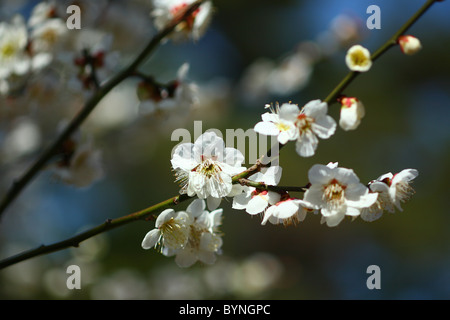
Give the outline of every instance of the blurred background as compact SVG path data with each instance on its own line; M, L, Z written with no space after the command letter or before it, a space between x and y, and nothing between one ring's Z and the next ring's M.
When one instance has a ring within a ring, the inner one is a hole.
M179 268L174 261L153 250L142 250L142 238L153 226L153 222L137 221L87 240L78 247L31 259L0 271L0 298L5 299L450 299L450 222L448 189L450 150L450 58L450 2L436 4L407 32L421 39L423 49L414 56L406 56L396 46L381 57L368 73L362 74L345 90L345 94L358 97L366 106L366 116L357 130L346 132L339 128L329 140L321 140L314 158L301 158L296 154L294 144L289 144L281 151L280 162L284 172L280 185L305 185L309 168L317 163L339 162L340 166L353 169L364 184L387 172L395 173L407 168L417 168L420 174L413 184L416 193L400 213L386 213L375 223L346 219L337 227L330 228L320 222L320 217L312 215L295 227L261 225L261 218L231 209L231 201L223 201L223 252L212 266L198 264L188 269ZM191 66L187 78L198 86L198 103L188 110L141 115L135 92L136 80L127 80L105 98L81 128L102 152L104 177L88 188L79 189L56 180L48 170L39 174L2 216L0 223L0 260L36 246L63 240L105 221L137 211L176 195L179 189L172 174L170 164L171 150L179 141L171 141L172 131L183 127L193 134L194 121L202 121L202 129L250 129L259 121L266 103L291 101L301 106L313 99L324 99L348 72L344 60L346 49L358 42L374 53L425 1L421 0L304 1L298 0L214 0L215 13L206 34L195 42L174 43L169 41L159 47L141 69L162 82L173 80L179 67L186 62ZM61 119L72 117L89 95L60 80L61 69L55 68L35 76L35 80L22 94L2 99L0 104L1 194L5 193L12 180L20 175L54 137L56 128ZM132 60L156 31L150 18L151 0L117 1L82 2L82 29L94 29L114 35L110 52L118 55L113 71ZM16 13L28 16L38 1L1 1L0 18L6 22ZM81 290L67 290L67 267L73 264L81 267ZM366 285L369 265L379 265L381 272L381 290L369 290ZM366 28L367 7L374 4L381 8L381 29ZM339 105L333 104L328 111L333 118L339 120ZM188 203L181 203L177 210L185 209Z

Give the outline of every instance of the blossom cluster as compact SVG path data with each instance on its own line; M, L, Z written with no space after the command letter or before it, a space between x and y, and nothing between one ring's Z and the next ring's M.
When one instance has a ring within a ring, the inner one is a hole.
M337 227L347 215L353 219L359 217L366 222L379 219L384 212L394 213L396 209L402 211L402 206L414 193L411 183L418 175L417 169L406 169L394 174L386 173L366 184L362 183L353 169L342 167L336 162L313 165L308 172L308 182L304 187L292 188L279 186L283 170L280 165L256 163L252 168L244 167L244 155L237 149L225 146L223 139L213 131L207 131L196 139L194 143L181 143L172 152L171 165L180 186L180 194L198 198L189 205L186 211L164 210L157 218L155 228L146 235L142 243L144 249L158 247L165 256L176 256L175 260L179 266L187 267L198 261L212 263L222 244L222 239L217 233L218 219L222 214L222 209L217 209L224 198L232 199L232 209L244 211L250 215L261 215L261 225L272 224L294 225L303 221L307 215L320 215L320 222L330 227ZM302 108L291 102L280 104L265 104L268 111L262 114L261 119L254 127L254 131L262 135L275 137L281 146L295 140L295 151L302 157L312 157L317 153L319 139L328 139L335 134L338 125L343 131L357 130L366 114L364 105L358 98L340 95L336 99L341 105L339 122L328 114L328 102L317 99L308 102ZM200 18L200 12L211 12L210 3L206 2L179 28L171 38L176 41L190 37L196 40L203 31L210 19ZM344 61L351 72L368 72L372 65L372 57L369 50L358 44L349 47ZM187 2L154 0L155 8L152 14L159 29L178 14L181 9L187 7ZM404 53L411 54L420 49L420 43L409 36L399 38L398 43ZM292 196L293 192L303 192L303 197Z
M206 210L206 205L204 200L200 199L196 199L187 207L186 211L182 211L176 212L172 209L166 209L157 218L155 224L155 228L147 233L142 242L142 248L147 249L158 247L162 254L166 256L175 256L175 262L181 267L188 267L199 261L208 264L213 264L216 259L216 253L219 253L222 245L222 239L218 228L220 227L223 209L218 209L210 212Z
M214 263L223 243L220 231L223 209L218 208L226 197L234 210L242 210L252 216L261 215L261 225L272 224L294 225L303 221L307 215L320 215L321 222L330 227L336 227L348 216L354 219L358 217L365 221L377 220L386 212L402 211L402 206L414 193L411 183L418 175L417 169L406 169L394 174L389 172L364 185L352 169L339 166L337 162L313 165L308 172L308 182L301 187L294 188L280 186L283 170L281 166L270 163L260 164L247 169L242 152L226 145L216 132L209 131L198 137L194 143L182 143L175 148L170 162L182 195L194 198L185 211L163 210L156 219L155 227L146 234L141 244L144 249L157 248L164 256L175 256L175 262L182 267L189 267L198 261L208 264ZM69 31L64 20L58 14L56 2L42 2L34 7L27 21L21 16L15 16L8 22L0 22L0 95L8 96L25 89L30 79L56 61L70 64L70 78L76 79L82 93L96 91L112 76L108 73L118 62L111 59L112 35L95 35L89 33L88 40ZM281 146L294 142L297 155L312 158L317 152L320 140L330 139L339 127L346 131L357 130L366 114L365 106L358 98L341 94L333 99L341 105L338 122L328 114L329 108L328 100L313 99L301 107L291 102L266 104L266 110L253 128L260 135L275 137ZM188 109L198 102L198 87L186 79L190 64L184 63L180 67L174 80L163 83L136 69L128 76L139 78L134 90L141 114L157 114L174 110ZM148 16L158 31L162 32L173 23L177 23L173 31L165 36L164 40L178 42L189 40L198 41L206 32L214 11L211 1L203 1L186 17L186 11L196 0L153 0ZM56 161L49 167L60 181L79 187L87 187L104 176L101 151L95 149L91 141L83 143L78 133L66 140L55 155ZM263 77L263 91L269 86L279 93L287 94L303 86L311 73L310 65L320 58L315 51L306 54L311 47L302 47ZM349 48L345 57L345 63L351 72L368 72L373 64L373 57L368 49L356 44ZM408 55L418 52L421 48L420 40L410 35L402 35L396 40L402 52ZM355 25L347 21L348 30L353 30L351 39L345 39L339 33L333 36L337 47L359 36ZM293 196L294 192L303 193L303 197Z
M188 237L195 238L192 232L201 228L192 226L193 217L202 212L205 217L201 219L213 219L218 212L222 213L222 209L217 209L223 198L232 198L232 209L244 210L251 215L262 215L262 226L267 223L289 225L296 224L304 220L308 214L321 214L321 223L325 223L330 227L336 227L347 215L354 219L359 216L365 221L373 221L381 217L384 211L393 212L411 197L414 191L410 184L419 173L414 169L406 169L396 174L388 173L364 185L352 169L339 167L337 163L330 163L326 165L316 164L308 172L309 183L304 187L305 191L303 199L293 196L282 187L270 188L278 186L282 175L282 168L276 165L260 168L260 171L249 176L248 180L256 184L233 183L234 176L248 169L242 165L244 158L238 149L226 147L224 141L214 132L206 132L193 143L182 143L175 148L171 161L173 169L181 188L179 193L198 198L191 203L186 211L176 212L172 209L167 209L160 214L156 222L156 228L146 235L142 246L147 249L159 244L164 255L169 256L176 255L177 264L181 266L189 266L198 260L209 263L213 260L212 253L217 252L221 244L213 231L207 237L210 259L202 258L201 241L197 241L194 247ZM206 203L208 207L212 212L205 211ZM216 245L210 245L213 240Z

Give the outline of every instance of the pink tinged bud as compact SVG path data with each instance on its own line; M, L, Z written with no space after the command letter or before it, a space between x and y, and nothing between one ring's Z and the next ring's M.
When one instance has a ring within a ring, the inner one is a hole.
M417 52L422 48L421 44L419 39L413 36L409 35L403 35L398 38L398 42L403 53L409 55L415 54Z
M356 129L359 125L362 119L365 115L365 110L364 106L361 101L356 98L352 97L348 98L349 97L345 97L340 100L342 105L340 113L340 117L339 124L341 128L347 131Z

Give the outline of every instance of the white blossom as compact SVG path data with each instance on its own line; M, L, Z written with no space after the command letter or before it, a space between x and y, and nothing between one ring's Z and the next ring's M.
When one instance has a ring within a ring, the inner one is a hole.
M378 194L377 201L371 206L362 210L361 214L361 218L366 221L374 221L380 218L385 211L392 213L394 213L396 208L402 212L401 203L408 201L415 191L411 186L411 181L418 176L418 171L415 169L406 169L394 175L390 172L382 175L369 183L369 187L370 191Z
M6 22L0 22L0 92L3 96L9 94L15 90L21 89L25 84L31 72L40 70L49 65L52 59L51 55L47 53L34 53L28 46L29 40L27 27L22 16L16 14L10 23Z
M369 193L369 189L361 183L355 173L350 169L338 167L336 162L327 166L318 164L314 165L308 172L308 177L311 185L304 195L304 200L318 207L323 217L323 221L329 226L337 226L344 218L347 215L355 217L359 216L362 208L370 207L377 199L378 193Z
M309 101L300 111L297 105L285 103L280 107L276 106L276 110L271 107L271 113L264 113L262 116L262 121L255 125L254 130L261 134L273 136L277 136L278 141L282 144L286 144L287 142L296 140L296 151L300 156L307 157L314 155L316 149L319 141L317 137L324 139L328 138L335 133L336 126L336 122L331 116L327 115L328 107L327 103L319 100Z
M11 75L24 75L30 70L31 62L29 57L26 51L26 47L28 42L28 36L26 26L22 17L20 16L15 16L10 24L6 22L0 22L0 78L5 78Z
M55 4L54 1L43 1L39 3L34 7L28 20L28 26L33 28L46 21L49 19L54 18L56 14L57 9Z
M308 102L297 116L296 124L298 131L298 136L296 144L296 150L299 155L305 157L309 157L314 155L319 141L317 137L323 139L327 139L335 133L336 127L336 122L331 116L327 115L328 107L327 103L320 100L315 100Z
M58 179L67 184L80 188L84 188L103 178L104 174L102 159L102 154L100 150L94 148L91 141L88 141L83 144L79 144L75 141L69 141L68 144L74 143L74 149L67 152L63 157L63 159L51 167L54 174Z
M232 176L236 174L240 173L246 169L242 164L245 158L239 150L232 148L226 148L223 139L213 132L205 132L194 143L186 143L178 145L175 149L171 161L173 170L175 171L178 180L181 184L180 194L186 193L190 196L196 196L202 199L206 199L210 210L217 208L222 198L230 195L232 191Z
M221 223L223 209L218 209L211 212L207 211L205 201L200 199L194 199L185 211L176 212L172 209L166 209L159 215L155 223L155 228L148 232L145 236L141 245L143 249L157 248L159 246L162 254L169 257L175 255L175 261L179 267L189 267L198 261L208 264L213 264L216 260L216 256L220 251L223 242L219 230Z
M353 45L347 52L345 60L348 67L351 71L360 72L367 72L371 68L372 64L371 56L369 50L360 45Z
M285 144L291 140L296 140L298 136L298 132L295 123L296 118L299 112L298 106L287 103L283 103L280 108L277 103L275 110L271 105L266 105L266 108L270 108L271 112L267 112L262 115L262 121L257 123L254 128L255 132L265 135L276 136L280 144Z
M143 249L149 249L153 247L160 246L162 251L169 250L176 250L185 246L188 240L190 225L191 223L189 215L185 212L176 212L172 209L167 209L160 213L155 223L155 229L153 229L146 234L141 245Z
M170 36L171 39L175 41L180 41L189 39L190 37L194 40L198 40L205 33L208 26L209 26L212 15L212 5L210 1L205 1L184 21L177 25L174 32ZM187 7L195 2L195 0L153 0L153 10L150 15L154 18L155 27L159 30L164 28L175 18L183 12Z
M268 221L273 224L295 224L301 222L305 219L308 212L313 212L317 210L317 206L314 205L306 201L299 199L288 197L284 199L271 206L265 211L264 218L261 224L265 225Z
M401 211L403 211L401 204L409 200L411 196L415 193L414 189L410 185L412 181L418 176L418 171L415 169L405 169L400 172L395 174L394 174L392 178L389 183L389 192L393 202L396 207Z
M204 200L196 199L189 206L186 211L190 217L192 223L190 226L188 240L185 246L174 253L176 256L175 261L179 267L191 267L197 260L206 264L213 264L216 260L216 254L219 253L223 242L218 229L221 224L223 210L219 209L209 212L205 210L206 206Z
M232 208L240 210L246 209L244 210L251 215L255 215L264 211L268 207L280 201L280 194L276 192L263 190L259 190L254 187L245 186L240 194L234 196ZM274 166L267 168L263 168L261 172L251 175L248 179L252 181L259 182L269 185L277 185L281 177L282 168L278 166Z
M33 53L46 52L55 52L60 46L65 37L68 33L68 30L66 24L62 19L56 18L51 18L53 19L48 19L39 24L35 26L31 32L30 38L32 51Z
M352 98L345 97L341 99L341 104L342 104L340 112L340 117L339 124L341 128L347 131L356 129L359 125L362 119L365 115L365 110L364 106L361 101L356 98L352 97Z

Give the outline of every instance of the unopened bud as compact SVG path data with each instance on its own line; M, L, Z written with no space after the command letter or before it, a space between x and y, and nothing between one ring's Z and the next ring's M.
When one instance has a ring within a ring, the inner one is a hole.
M365 110L364 106L361 101L356 98L352 97L344 97L340 99L342 105L340 113L340 117L339 124L341 128L347 131L356 129L359 125L361 121L365 114Z
M409 55L415 54L417 52L422 48L421 44L419 39L413 36L409 35L403 35L405 36L401 36L398 38L398 42L403 53Z

